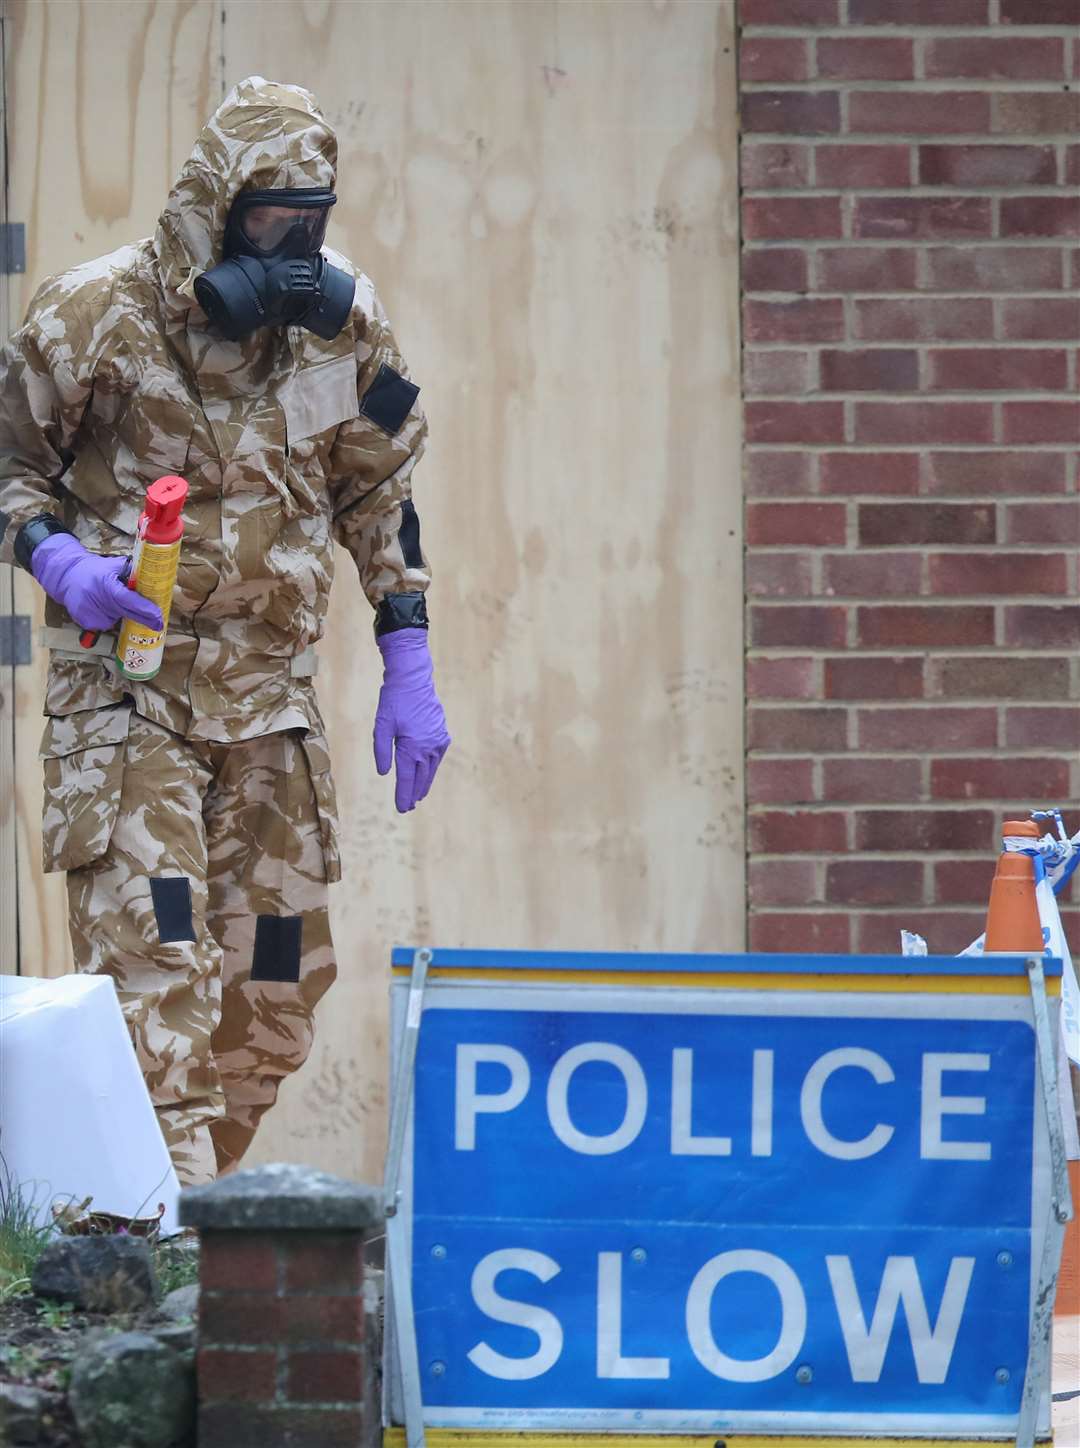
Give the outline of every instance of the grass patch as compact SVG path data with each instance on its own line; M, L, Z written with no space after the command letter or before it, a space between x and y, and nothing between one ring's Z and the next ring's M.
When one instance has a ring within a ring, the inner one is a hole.
M30 1291L30 1279L34 1266L54 1232L52 1224L40 1224L37 1220L40 1207L36 1194L22 1184L14 1182L4 1160L0 1156L0 1301Z
M199 1276L199 1257L196 1251L166 1242L158 1244L153 1251L155 1272L162 1298L178 1288L197 1283Z
M0 1303L17 1296L30 1295L32 1271L46 1246L57 1237L57 1227L53 1222L39 1223L40 1203L38 1191L13 1180L4 1160L0 1155ZM149 1244L161 1296L198 1281L198 1251L172 1242L157 1242L151 1240ZM62 1307L47 1310L62 1312Z

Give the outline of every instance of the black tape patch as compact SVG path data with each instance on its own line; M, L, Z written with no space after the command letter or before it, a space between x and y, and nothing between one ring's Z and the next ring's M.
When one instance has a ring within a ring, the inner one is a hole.
M375 626L376 637L405 628L415 628L428 629L429 623L424 594L420 593L391 594L380 602L376 609Z
M389 434L395 435L404 423L420 391L419 387L408 381L387 364L383 363L360 405L360 412Z
M302 916L279 917L260 914L256 919L256 933L250 980L273 981L294 983L300 980Z
M196 940L193 923L190 881L186 877L150 878L151 891L160 944Z
M420 526L418 516L411 499L405 499L401 505L402 519L398 535L406 567L410 569L422 569L424 565L420 542Z

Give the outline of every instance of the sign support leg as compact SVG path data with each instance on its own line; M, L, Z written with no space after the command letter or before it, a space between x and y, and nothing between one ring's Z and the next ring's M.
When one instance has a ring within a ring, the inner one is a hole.
M414 953L403 1035L395 1080L384 1195L384 1208L394 1327L402 1384L407 1448L425 1448L421 1384L412 1295L411 1252L406 1219L402 1212L401 1175L407 1129L412 1105L416 1058L428 967L433 953L425 948Z
M1058 1075L1054 1036L1050 1025L1042 958L1034 955L1027 960L1036 1039L1036 1057L1049 1144L1052 1174L1050 1216L1045 1234L1029 1332L1028 1357L1015 1448L1034 1448L1039 1408L1046 1392L1051 1366L1051 1338L1054 1302L1065 1225L1073 1216L1068 1177L1063 1129L1057 1090Z

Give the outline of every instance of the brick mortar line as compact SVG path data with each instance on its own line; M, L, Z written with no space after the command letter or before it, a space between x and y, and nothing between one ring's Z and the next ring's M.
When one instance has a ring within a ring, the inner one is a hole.
M749 756L754 763L830 762L889 763L896 762L898 755L892 751L867 749L858 751L841 751L835 750L820 752L781 750L773 751L749 750ZM1010 760L1014 757L1033 760L1046 758L1053 746L1046 746L1041 749L1007 749L1003 746L994 746L989 749L977 751L975 758L994 762ZM861 798L854 800L843 800L828 802L820 800L805 802L816 807L828 803L856 808L871 807L905 807L901 801L869 801ZM926 762L930 759L970 761L973 756L971 751L939 751L925 756ZM750 808L775 810L787 807L787 802L753 804ZM916 760L921 763L922 759L912 754L905 754L903 758Z
M848 898L824 899L825 891L815 882L805 902L791 901L775 902L757 898L750 909L757 915L817 915L825 911L839 912L858 911L894 915L909 911L913 914L924 914L929 910L962 912L966 914L986 914L986 896L968 904L962 901L937 901L933 896L932 882L922 884L923 901L902 896L894 901L862 901ZM882 864L916 864L914 859L884 859ZM874 857L859 857L858 864L877 863ZM777 864L790 857L783 854L775 857ZM749 858L755 862L763 858L758 853ZM800 864L807 863L801 857L792 856ZM986 894L990 893L990 879L986 880Z
M880 24L860 24L854 23L830 26L762 25L752 23L738 26L738 37L757 39L765 38L842 39L848 38L915 39L948 39L969 41L973 39L1016 38L1059 38L1067 43L1073 34L1072 26L1027 24L1016 26L989 23L966 26L941 26L919 25L905 22L894 25Z
M970 249L974 247L1033 249L1058 249L1064 252L1080 250L1080 237L1072 237L1063 232L1043 236L1019 236L1015 237L983 236L967 239L959 237L893 237L885 238L809 237L743 238L740 251L776 249L782 247L816 252L825 248L848 250L854 247L880 248L896 248L918 252L933 247ZM1000 294L977 290L955 293L959 296L995 296ZM1063 287L1057 291L1076 295L1075 288ZM1023 291L1014 293L1006 291L1002 295L1029 295Z
M859 662L907 663L917 659L929 663L952 662L957 659L967 663L977 663L989 654L989 643L985 652L958 647L951 653L931 653L907 644L884 654L860 647L852 650L836 649L771 649L750 649L747 653L747 663L784 663L789 659L809 659L829 663L855 659ZM758 699L748 699L748 704L763 704L767 707L816 707L820 703L839 709L849 705L886 708L913 702L905 698L894 699L879 695L870 695L866 698ZM964 708L996 707L1000 702L999 695L992 698L931 698L918 701L947 708L957 704ZM1010 699L1021 704L1077 704L1075 698L1049 699L1040 694L1030 699ZM1012 663L1031 657L1031 653L994 649L992 657L1004 656ZM1057 653L1036 655L1045 662L1069 662L1071 655L1066 648Z
M747 453L774 452L806 454L843 453L854 455L877 456L883 452L975 454L986 453L1016 453L1022 455L1032 452L1070 455L1077 450L1076 442L1038 443L981 443L963 444L918 442L914 443L899 442L884 444L858 443L854 444L834 443L765 443L749 442L745 444ZM1059 499L1077 494L1054 493L1056 494L1020 495L1021 500L1027 495L1034 501Z
M996 744L992 746L972 747L960 750L935 749L925 758L950 762L979 761L1006 763L1015 758L1023 760L1056 760L1060 758L1060 746L1049 746L1024 752ZM770 712L791 708L801 704L804 709L852 709L865 706L865 701L842 701L827 699L812 701L789 700L765 701L750 699L747 707ZM1048 707L1033 699L1011 701L999 706L985 699L971 699L960 703L930 700L924 702L930 706L992 709L1029 706L1043 708ZM748 756L756 763L782 758L788 761L806 759L807 755L791 755L757 749ZM869 761L870 757L857 741L836 757L847 760ZM1076 705L1076 699L1056 699L1050 700L1050 705L1059 708ZM901 757L916 758L918 753L913 749L903 752ZM882 762L896 759L896 755L882 756ZM865 800L848 801L861 807ZM894 700L898 707L910 701Z
M803 544L761 542L745 545L750 553L789 558L810 554L844 559L856 556L872 556L886 563L897 557L907 557L927 549L937 556L957 557L974 553L977 558L985 558L988 551L1061 557L1072 559L1080 556L1075 545L1055 546L1049 543L1012 542L1005 540L976 544L952 543L948 544L924 543L875 545L871 544L821 543ZM841 506L853 500L845 496L823 495L808 500L812 506L816 501L829 506ZM857 603L862 596L846 594L836 598L826 596L839 604ZM778 602L765 596L746 594L751 603ZM981 596L996 603L1003 600L999 593L988 593ZM759 501L766 505L774 502L785 507L790 500L763 499ZM883 606L892 606L889 600L877 595L871 598ZM1007 595L1009 603L1014 598L1028 598L1035 595ZM1036 596L1046 599L1058 596L1051 593ZM799 595L799 602L812 601L804 595ZM987 506L974 501L972 507Z
M1044 694L1024 695L1006 699L981 695L925 695L920 698L887 698L881 695L868 695L864 698L818 694L808 698L776 698L764 695L747 695L747 707L774 715L777 710L794 711L818 710L909 711L995 710L999 708L1054 708L1075 711L1080 701L1075 694L1048 696ZM847 654L804 654L767 657L755 656L748 663L784 663L796 656L797 662L834 663L847 658ZM917 657L907 653L895 653L878 660L883 663L909 663ZM953 663L952 654L923 654L922 663ZM968 654L964 654L963 663L980 662ZM1065 663L1064 656L1056 656L1052 662ZM1035 748L1031 753L1038 757L1043 751ZM867 662L866 656L860 653L860 662ZM859 753L875 753L868 747ZM771 757L777 750L767 750ZM842 753L846 756L851 751L846 749ZM791 756L798 757L798 750Z
M994 698L895 699L869 698L765 699L747 698L747 707L773 714L778 710L860 710L867 714L895 714L900 711L910 714L925 714L933 710L939 714L964 710L982 710L986 712L1000 708L1018 707L1046 708L1056 704L1058 708L1067 708L1076 703L1076 699L1048 699L1040 695L1033 698L1010 699ZM973 750L978 754L977 745L960 751L960 756L964 757ZM844 757L851 750L841 750ZM815 660L822 654L814 654Z
M745 401L751 403L762 401L790 404L818 401L886 403L900 407L916 402L930 402L984 404L1020 402L1069 402L1080 410L1080 399L1063 383L1060 387L1024 391L990 388L952 391L944 389L898 388L887 391L820 390L800 393L770 392L747 394ZM987 445L995 450L1007 447L1008 443L995 441ZM837 344L836 350L865 350L858 347Z
M965 798L881 802L862 800L818 800L801 802L797 805L781 804L750 805L750 812L757 815L778 813L790 809L809 814L844 813L867 810L899 816L910 813L955 813L970 805L985 810L1017 808L1016 796L988 796L971 799ZM783 852L782 859L799 853L815 859L818 849L808 847L802 851ZM956 853L979 853L975 850L965 851L943 847L935 853L951 856ZM909 853L917 855L922 852L864 850L860 852L876 856L882 853ZM754 851L754 859L763 858L760 852Z
M748 651L748 659L779 662L788 659L805 659L810 657L827 661L855 659L862 660L923 659L929 662L959 659L975 661L985 658L990 654L994 657L1002 656L1010 660L1032 657L1033 651L1014 646L1005 649L988 645L981 649L977 646L958 646L947 653L929 652L925 649L910 645L902 645L889 650L884 658L881 651L858 645L852 650L822 647L811 652L791 646L753 646ZM866 699L825 700L831 704L873 704L886 705L912 702L905 699L892 700L876 696ZM1035 657L1052 660L1073 658L1074 651L1062 646L1056 653L1033 652ZM772 703L815 704L814 700L772 701ZM953 703L957 700L944 700L935 702Z
M289 1399L284 1404L272 1406L287 1407L290 1412L299 1409L304 1411L323 1412L333 1411L338 1413L345 1411L356 1414L360 1412L363 1399L323 1399L315 1400L307 1399L301 1400Z
M841 488L830 491L822 485L822 491L808 493L800 490L786 491L780 489L748 494L746 501L753 504L774 502L778 504L812 503L847 503L897 505L905 503L926 504L989 506L999 502L1012 506L1072 503L1076 505L1080 501L1075 493L1062 491L1051 493L1009 493L980 495L960 492L884 492ZM899 555L917 553L931 545L898 543L873 544L875 552L891 552ZM874 458L881 455L886 449L873 449L868 452L840 449L827 455ZM812 550L843 555L848 551L839 544L814 544ZM746 545L758 549L781 549L796 545L774 544ZM1064 551L1075 551L1076 544L1068 543ZM1038 547L1038 544L1023 544L1018 547Z
M804 904L787 902L783 904L761 903L754 908L772 914L858 912L895 914L907 911L923 913L928 907L954 914L985 914L987 907L986 899L969 902L925 900L899 900L892 902L866 902L848 899L822 900L819 894ZM992 866L997 856L967 852L947 852L936 858L945 859L963 858L963 862L976 859L985 859ZM770 863L781 865L787 861L803 863L806 857L794 853L767 857ZM878 858L874 852L859 855L859 863L875 863ZM881 863L911 863L925 857L914 856L906 859L885 859ZM825 863L832 863L848 858L839 852L825 857ZM755 862L764 858L755 852L749 857ZM1077 908L1076 902L1066 902L1066 908ZM897 956L898 963L904 957Z
M927 762L958 763L985 762L991 765L1006 765L1013 760L1060 760L1061 748L1047 743L1039 749L1014 749L1006 744L988 744L961 750L936 749L929 753L919 753L915 746L887 754L878 754L855 743L840 753L821 756L807 752L792 754L778 750L754 749L747 753L751 763L803 762L807 759L835 759L861 763L892 763L899 759L927 760ZM770 704L773 711L801 703L807 710L836 710L845 706L829 699L811 701L791 699ZM969 708L1029 708L1045 707L1033 699L1024 699L1000 705L987 704L986 699L975 699L962 707ZM877 807L873 799L857 798L843 802L854 808ZM1071 704L1076 709L1076 699L1052 699L1052 706L1063 708ZM746 808L780 809L788 807L789 800L770 805L755 805ZM939 798L932 799L928 789L924 789L925 803L938 805L949 803ZM819 796L808 804L820 805L829 802ZM751 699L749 707L758 708L757 702ZM967 797L954 803L967 805Z
M981 145L1024 146L1051 145L1060 142L1077 145L1080 141L1077 131L1005 131L987 130L972 132L937 132L917 133L889 131L874 132L866 131L807 132L746 130L739 128L739 142L752 144L763 141L792 145L838 146L859 143L882 145L943 145L972 146Z
M1034 698L1019 698L1002 703L982 697L977 697L958 700L954 698L933 698L916 701L906 699L886 700L859 700L828 698L807 699L766 699L750 697L747 706L763 713L798 710L802 711L875 709L904 709L916 702L925 709L978 709L991 710L1010 707L1059 708L1076 707L1078 699L1056 697L1048 701ZM934 749L927 758L956 760L985 759L1004 762L1015 757L1033 759L1058 758L1061 748L1048 746L1023 753L1003 746L968 747L957 751ZM857 758L861 761L869 757L857 741L837 756L846 759ZM751 756L756 760L777 758L776 752L759 750L751 751ZM792 755L787 757L798 759L806 756Z
M751 921L762 916L849 916L855 913L872 916L879 915L925 914L931 909L935 915L955 916L968 915L985 915L987 906L985 901L976 901L968 905L929 899L909 901L901 900L888 904L872 903L848 900L828 902L815 899L801 905L775 905L767 902L755 903L751 906ZM898 973L903 973L901 962L908 958L897 954ZM753 853L750 858L756 860L761 857ZM943 953L934 950L934 956Z
M992 607L994 645L1000 647L1004 646L1006 628L1005 605L995 598ZM999 713L998 728L998 737L1004 740L1005 732L1005 723L1004 716Z
M901 187L893 186L874 187L861 185L818 187L808 185L795 187L744 188L740 194L744 199L757 200L788 199L801 201L850 197L893 200L920 199L951 201L968 199L1017 200L1074 199L1078 194L1075 184L1055 182L1040 183L1027 182L1022 185L978 186L952 182L937 184L923 183ZM807 238L819 241L829 238Z
M223 1399L212 1400L215 1406L226 1404L247 1409L256 1416L259 1423L271 1424L285 1413L306 1415L325 1412L330 1408L338 1411L347 1410L353 1413L360 1413L363 1399L337 1401L328 1403L275 1398L271 1400ZM290 1443L297 1440L290 1438Z
M920 185L920 160L916 142L900 142L899 144L905 144L909 146L908 165L908 178L907 185L912 186ZM740 136L740 146L743 140ZM815 178L816 176L816 165L815 167Z
M839 644L810 644L802 649L790 646L790 653L769 652L768 661L778 663L783 659L813 657L871 657L875 659L891 659L895 657L908 657L909 651L935 660L962 657L966 659L995 659L1004 649L998 644L986 644L952 652L947 644L935 644L919 650L912 644L884 644L876 649L865 644L857 644L849 651ZM993 708L1000 700L975 697L964 699L858 699L772 699L766 707L807 708L824 703L836 708L858 705L896 708L918 702L949 707ZM837 608L867 606L846 599L838 605L833 598L803 598L784 604L772 605L762 599L750 599L750 607L813 608L822 603ZM1025 656L1045 660L1062 658L1067 648L1066 644L1045 644L1038 648L1025 649ZM1053 705L1076 704L1076 699L1046 699L1040 695L1031 699L1008 699L1009 704L1040 704L1046 707ZM910 603L897 605L902 608L934 607L936 598L923 594ZM960 604L960 608L985 608L990 606L990 599ZM765 657L755 645L747 657ZM1043 598L1053 598L1053 594L1043 594Z
M919 299L943 303L967 300L1062 302L1068 294L1066 289L1054 292L1003 293L999 294L973 293L960 294L929 291L846 292L836 291L794 292L745 290L745 299L784 302L788 304L793 296L799 301L882 301L901 302ZM972 347L987 343L1037 347L1052 349L1080 347L1080 336L1035 338L943 338L924 337L905 339L910 347L929 347L951 345ZM746 339L746 347L760 349L794 345L790 342ZM830 341L813 339L800 344L808 348L820 348L840 345L845 339ZM870 347L890 347L896 344L876 338L851 338ZM1080 295L1075 303L1080 321Z
M1000 539L986 542L968 542L926 541L874 543L811 542L805 543L763 541L746 544L747 550L786 556L813 552L837 557L872 556L887 562L894 557L905 557L926 550L936 555L953 556L974 552L981 559L983 549L1008 552L1044 554L1071 558L1080 556L1080 545L1071 542L1059 543ZM924 510L941 505L942 499L910 496L883 502L877 497L853 496L849 494L821 494L791 499L749 498L749 506L778 506L784 508L802 503L808 506L827 506L836 509L852 504L899 508L910 506ZM988 500L968 499L947 506L990 507L1010 500L994 497ZM1001 594L988 591L987 596L999 601Z
M802 80L740 80L739 93L831 94L944 95L962 94L1011 95L1080 95L1080 82L1063 73L1039 78L1007 77L994 75L918 78L877 78L816 75Z
M991 507L999 503L1007 507L1047 501L1070 502L1076 507L1076 497L1060 493L1054 498L990 498L981 502L969 496L913 494L854 494L848 492L799 492L799 494L771 494L753 495L749 502L775 502L780 505L802 502L829 504L854 501L861 505L880 504L884 507L903 507L904 502L951 507ZM960 547L960 544L914 543L872 543L849 547L843 543L747 543L747 553L806 553L845 557L864 552L871 546L875 556L910 557L929 547ZM970 547L1002 547L1024 553L1026 549L1047 549L1051 543L1014 543L1006 539L1004 543L973 543ZM1067 543L1057 549L1069 557L1077 557L1076 544ZM760 597L756 594L746 594L752 603ZM862 595L842 595L846 601Z
M774 612L783 608L797 608L801 611L818 606L851 610L858 608L961 608L970 612L974 608L1069 608L1075 604L1056 602L1058 594L1015 594L1003 605L999 595L975 594L956 594L942 598L940 594L911 594L888 599L851 597L836 598L831 595L817 595L813 597L765 598L747 595L747 606ZM794 653L846 653L845 649L837 644L806 644L802 647L790 644ZM1026 646L1026 652L1050 657L1065 651L1066 643ZM889 653L893 645L855 644L868 653ZM939 649L950 650L949 644L926 644L936 658ZM783 550L764 547L762 553L779 553ZM986 649L998 653L997 644L986 644ZM969 649L980 650L980 644L969 644ZM769 645L756 643L755 649ZM1018 650L1023 644L1012 644ZM915 644L908 644L909 649L915 649Z
M846 350L860 352L966 352L1000 352L1014 349L1020 352L1062 352L1075 353L1080 347L1080 337L1046 337L1040 340L1033 337L986 337L967 340L962 337L943 337L939 340L928 340L920 336L918 340L902 339L897 342L883 342L877 337L842 337L834 342L761 342L746 339L746 352L834 352ZM977 388L964 388L964 397L982 392L1006 392L1008 388ZM761 292L750 292L750 300L758 300ZM884 301L901 301L900 297L885 297Z
M243 1354L270 1353L276 1351L276 1345L272 1343L252 1344L238 1344L232 1341L220 1342L205 1340L200 1335L199 1348L206 1348L215 1352L225 1352Z
M859 851L861 864L871 859L876 863L888 864L892 863L933 862L951 862L955 852L946 848L934 849L927 852L909 848L885 851ZM818 857L815 852L807 851L773 852L755 852L753 858L763 863L774 864L795 860L802 862L815 862ZM1002 802L1007 806L1016 802L1007 800ZM988 865L994 861L988 858Z

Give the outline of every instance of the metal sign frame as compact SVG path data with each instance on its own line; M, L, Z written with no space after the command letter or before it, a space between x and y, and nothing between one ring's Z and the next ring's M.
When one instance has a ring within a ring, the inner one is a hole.
M1047 1001L1046 978L1060 977L1060 964L1036 958L1008 957L979 959L867 957L624 956L426 950L394 953L399 979L392 994L392 1043L395 1078L387 1188L389 1266L384 1418L387 1425L404 1422L408 1448L422 1448L430 1432L440 1441L497 1440L499 1430L548 1439L583 1432L581 1410L486 1410L423 1410L412 1303L411 1273L413 1118L412 1080L423 1010L481 1008L485 1010L652 1011L671 1014L708 1009L718 1014L762 1014L764 1005L777 1014L776 986L784 986L785 1015L1021 1019L1034 1027L1036 1046L1029 1355L1019 1415L968 1418L954 1426L908 1414L884 1431L846 1414L800 1415L797 1425L783 1415L649 1413L590 1410L584 1429L639 1441L651 1434L699 1433L715 1443L717 1431L735 1448L737 1434L765 1435L778 1443L808 1432L820 1444L858 1437L860 1443L914 1441L967 1442L968 1435L1027 1448L1050 1431L1049 1354L1050 1317L1065 1221L1071 1216L1057 1096L1055 1006ZM897 995L913 997L906 1012L890 1011L883 995L894 1001ZM413 972L407 993L400 973L407 963ZM761 985L772 986L763 1001Z

